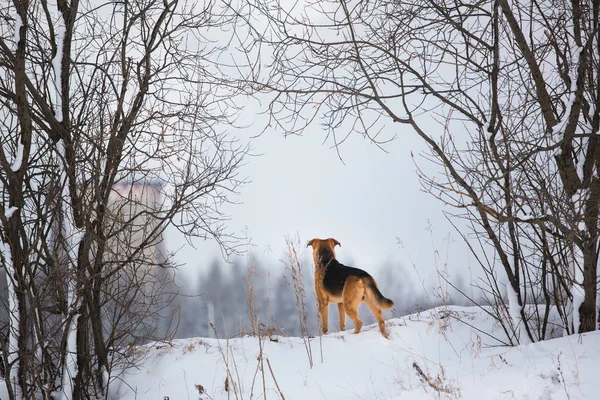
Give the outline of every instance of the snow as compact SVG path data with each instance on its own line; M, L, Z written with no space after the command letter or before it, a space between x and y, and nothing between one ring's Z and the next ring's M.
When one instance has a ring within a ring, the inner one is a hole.
M7 219L11 219L11 218L18 209L18 207L12 206L5 211L5 215Z
M76 280L71 278L67 283L68 292L67 294L69 309L72 315L70 323L65 316L65 324L69 323L67 335L66 360L63 369L61 391L57 391L53 393L53 399L68 400L73 398L72 392L73 388L72 383L72 377L75 377L77 373L77 324L79 315L73 311L78 309L81 301L77 293ZM77 260L77 250L83 234L81 230L77 228L71 220L72 212L70 204L70 194L68 188L66 170L61 170L61 182L63 182L62 197L63 202L62 204L65 216L63 228L68 247L68 254L71 260L70 265L74 265L74 260ZM66 155L63 141L57 142L57 149L64 159Z
M22 19L18 13L15 13L15 23L14 42L14 46L13 51L16 51L20 40L20 30L23 25Z
M506 339L502 330L488 314L478 308L448 306L388 321L389 340L383 339L375 325L364 327L362 332L356 335L350 330L311 339L315 365L311 370L302 338L274 336L261 339L249 336L227 340L202 338L176 340L169 344L155 343L136 349L138 356L142 357L139 365L113 380L110 398L126 400L141 399L220 399L251 398L282 399L282 393L286 400L301 399L515 399L592 399L600 389L596 369L600 355L600 331L512 347L501 345Z
M512 321L512 324L517 335L517 339L518 343L525 344L529 344L530 340L525 328L521 315L521 306L519 303L517 294L510 283L507 283L506 285L509 315Z
M571 290L572 298L572 314L573 326L574 332L578 332L580 323L579 310L581 304L583 304L585 297L582 284L583 280L583 272L581 267L575 262L573 262L574 276L575 278L572 284Z
M19 366L17 354L18 346L18 333L20 317L13 283L13 268L11 251L8 243L0 242L0 252L5 261L4 264L6 270L7 280L8 305L10 313L9 317L8 352L7 360L10 367L8 373L9 379L13 379L13 387L15 390L15 396L17 399L21 398L21 394L16 383ZM20 31L23 24L23 20L19 14L15 13L14 20L15 20L14 43L13 51L16 51L20 40ZM11 166L11 170L16 173L21 167L24 147L22 143L18 141L16 157ZM18 207L10 207L5 213L6 218L10 219ZM6 394L2 393L2 398L7 398Z
M62 122L62 83L61 79L62 63L63 49L64 45L65 25L61 12L58 10L58 19L56 23L55 30L57 50L55 56L52 61L55 77L55 117L58 122Z
M567 99L565 101L566 107L563 116L552 129L552 130L556 143L562 139L560 135L563 133L571 113L572 108L576 98L575 93L577 89L577 83L580 55L584 49L576 44L575 39L574 29L572 24L567 26L568 33L567 37L568 43L568 49L571 61L569 71L569 76L571 84Z
M15 158L11 166L11 171L16 172L21 168L23 156L23 152L24 148L23 144L19 141L17 147L17 153Z
M583 283L584 279L583 272L583 256L579 248L574 246L572 250L571 267L571 280L570 284L571 300L569 305L570 311L570 322L573 328L573 332L578 332L579 330L580 322L579 309L585 298L585 294L583 288ZM579 226L580 231L581 230L585 229L585 224L581 222L578 224L584 226Z
M61 400L68 400L72 399L73 384L73 380L77 373L77 358L76 354L77 350L77 325L79 314L75 313L68 326L67 341L67 349L66 362L63 369L62 382L62 391L54 393L54 398ZM75 293L75 285L72 279L69 282L68 299L71 312L76 309L79 305L77 297Z
M17 381L18 377L19 363L19 359L17 356L19 347L18 343L19 337L19 327L20 317L19 310L17 306L18 302L16 296L13 279L14 274L14 270L11 252L10 248L8 244L0 241L0 251L5 261L4 266L6 270L7 282L8 308L10 312L9 319L9 327L8 350L7 362L11 366L8 372L8 376L12 383L16 398L20 399L21 395ZM1 398L8 398L3 393Z
M579 308L583 303L585 298L582 287L578 284L574 284L571 290L572 298L573 296L572 305L573 308L572 312L573 328L574 332L578 332L580 324Z

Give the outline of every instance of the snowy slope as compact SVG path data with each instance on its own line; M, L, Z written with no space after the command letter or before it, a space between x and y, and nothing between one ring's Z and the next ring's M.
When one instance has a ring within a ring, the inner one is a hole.
M390 340L385 340L374 326L365 326L360 334L354 335L351 330L314 338L310 342L314 364L310 369L305 343L302 338L273 337L260 339L253 337L225 340L195 338L175 341L170 345L150 345L139 350L146 358L137 370L131 370L122 376L123 382L113 384L113 398L130 399L218 399L285 399L477 399L600 399L600 380L597 369L600 365L600 332L555 339L526 346L506 347L492 337L503 339L502 331L487 314L477 308L445 307L389 321ZM260 370L262 345L264 376Z

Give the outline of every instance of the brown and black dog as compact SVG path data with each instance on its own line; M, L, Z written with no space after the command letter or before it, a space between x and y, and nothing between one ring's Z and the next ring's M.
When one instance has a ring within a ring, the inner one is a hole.
M358 307L362 301L366 303L378 322L381 334L387 338L384 322L382 315L382 310L392 308L394 303L382 295L378 288L375 280L366 272L360 269L346 266L337 261L335 257L335 245L342 245L334 238L323 239L316 238L309 241L306 247L313 246L313 258L315 266L315 288L319 312L321 316L323 335L328 332L328 303L338 303L340 332L345 329L345 313L353 320L355 327L354 333L359 333L362 326L358 313Z

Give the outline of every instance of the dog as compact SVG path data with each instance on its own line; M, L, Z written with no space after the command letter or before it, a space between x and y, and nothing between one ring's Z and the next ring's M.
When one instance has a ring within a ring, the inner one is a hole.
M333 238L323 239L314 238L307 243L307 247L312 246L313 250L313 258L315 266L315 288L318 305L318 310L321 317L323 335L328 332L328 303L337 303L338 307L340 332L345 330L346 313L353 320L355 328L353 333L358 334L363 324L358 315L358 307L364 300L378 322L381 334L386 338L388 337L381 311L393 307L394 303L382 295L378 288L376 281L367 272L357 268L346 266L337 261L335 253L335 246L341 246L340 242Z

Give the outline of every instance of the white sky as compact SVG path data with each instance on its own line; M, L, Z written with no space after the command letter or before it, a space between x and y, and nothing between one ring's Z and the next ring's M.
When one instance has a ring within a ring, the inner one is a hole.
M386 146L387 154L358 135L352 136L340 149L344 164L330 142L323 143L326 133L316 125L302 136L284 137L281 132L268 131L251 140L264 126L257 122L251 127L236 133L242 140L249 140L258 156L250 158L240 173L251 181L241 191L238 200L243 203L226 209L231 218L228 226L237 233L246 229L254 244L248 250L259 257L268 257L271 268L284 256L286 235L292 236L298 233L303 244L313 237L336 237L343 246L337 250L338 259L343 263L373 272L386 262L400 263L413 275L409 278L425 277L428 287L435 284L436 262L441 269L449 255L448 269L452 275L467 268L468 256L461 238L443 216L441 203L430 195L421 191L414 164L410 156L412 150L421 167L428 167L428 163L417 155L424 148L419 138L406 127L397 124L391 127L399 130L397 139ZM221 254L214 242L198 242L195 249L185 245L178 254L177 260L187 265L181 269L192 274L208 265ZM167 238L167 247L179 248L184 240L170 234ZM402 241L403 247L399 245L396 237ZM449 232L453 240L447 240Z
M434 171L432 165L418 156L425 148L423 141L407 126L390 123L381 137L397 136L395 140L385 146L386 153L358 135L351 136L339 149L344 162L340 160L331 140L324 143L326 131L318 125L318 121L301 136L284 137L284 132L271 129L259 135L267 124L264 112L267 103L253 102L245 106L240 121L241 125L248 122L249 128L230 132L244 141L249 141L258 157L249 157L240 174L251 181L241 191L237 200L243 203L224 210L232 217L227 226L236 233L244 231L253 239L249 251L259 257L268 258L271 266L285 255L285 236L299 235L303 244L312 238L335 237L343 246L337 250L338 259L343 263L373 272L387 261L413 272L412 279L436 277L436 266L442 269L447 258L449 271L453 275L460 271L468 277L469 260L468 251L462 240L443 215L441 202L421 190L411 152L413 152L422 169ZM208 267L212 260L222 256L215 242L195 242L196 249L185 245L178 254L177 260L187 265L181 270L190 273ZM166 238L168 248L179 249L185 241L181 236L171 235ZM293 2L297 9L302 9L301 3ZM427 282L435 285L437 278ZM265 57L269 49L262 49Z

